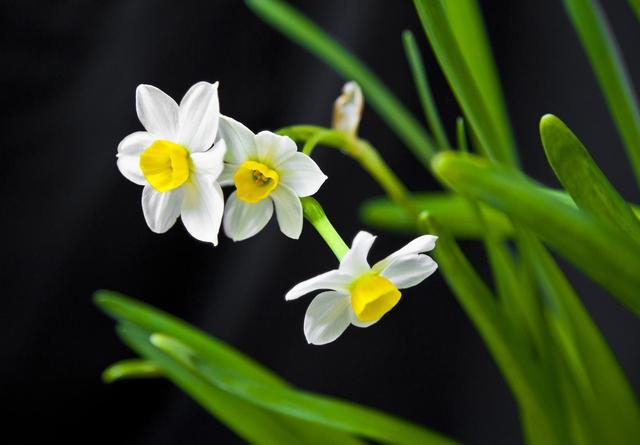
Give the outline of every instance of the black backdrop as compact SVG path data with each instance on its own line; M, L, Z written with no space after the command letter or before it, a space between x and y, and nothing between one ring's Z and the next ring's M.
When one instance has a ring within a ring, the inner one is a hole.
M112 323L91 304L91 293L98 288L110 288L135 296L189 320L261 361L301 387L347 398L404 416L471 443L516 443L520 441L516 406L479 337L438 275L407 293L401 305L376 326L367 330L353 329L328 347L308 347L302 333L302 319L309 300L285 304L283 295L293 283L335 266L332 256L309 226L298 243L284 238L273 222L258 237L236 244L223 237L218 249L191 239L180 224L162 237L147 230L139 205L141 189L125 180L115 168L115 153L118 140L140 127L135 115L134 92L137 83L153 83L178 99L196 80L220 81L221 110L259 131L296 123L328 124L331 105L343 82L335 73L261 22L239 1L3 2L1 7L2 151L2 288L0 318L0 396L5 410L3 434L17 433L10 443L41 443L61 439L68 443L197 444L240 442L236 437L165 380L101 384L100 371L111 362L133 355L116 339ZM584 54L558 1L514 2L482 1L527 172L551 186L558 185L545 162L537 134L538 118L547 111L560 115L580 136L626 198L638 200L629 167ZM408 27L418 34L438 102L450 133L458 110L421 33L410 1L299 1L299 6L371 65L416 114L419 110L401 48L400 32ZM330 178L318 195L340 232L350 240L359 228L355 204L381 191L353 162L338 153L320 150L316 159ZM637 390L640 385L639 326L635 318L568 266L586 302L618 354ZM360 134L372 141L413 190L439 187L370 108L366 110ZM640 28L625 1L605 2L629 62L632 77L640 84L637 50ZM383 255L408 240L386 233L375 246L373 255ZM474 262L486 272L485 260L477 245L465 243Z

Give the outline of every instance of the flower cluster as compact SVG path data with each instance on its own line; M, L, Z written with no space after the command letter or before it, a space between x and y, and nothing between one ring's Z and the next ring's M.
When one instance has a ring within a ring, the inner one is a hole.
M275 212L280 231L288 237L298 240L303 228L303 208L300 199L315 194L327 178L311 158L298 150L294 140L265 130L255 134L241 123L220 113L217 83L199 82L189 89L179 104L158 88L148 85L139 85L136 91L136 109L138 117L145 131L137 131L125 137L118 146L117 165L121 173L129 180L143 187L142 208L146 223L154 233L164 233L174 225L179 216L188 232L196 239L217 245L219 230L223 226L225 234L236 242L254 236L265 227ZM317 289L331 289L316 296L308 308L304 323L304 332L309 344L324 344L333 341L351 324L361 327L372 325L397 304L401 296L400 290L418 284L435 271L437 264L423 253L434 248L436 237L427 235L418 238L403 248L372 266L367 263L367 255L375 237L365 232L359 232L351 248L341 259L339 268L298 284L286 294L286 299L291 300ZM363 106L362 94L357 84L349 82L334 107L334 128L355 138ZM235 188L224 203L223 186L231 186Z

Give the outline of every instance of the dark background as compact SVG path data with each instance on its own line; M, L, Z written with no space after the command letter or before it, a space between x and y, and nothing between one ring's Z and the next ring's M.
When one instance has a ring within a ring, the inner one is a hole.
M92 306L91 292L102 287L117 290L172 312L242 350L301 387L367 404L419 422L469 443L506 444L521 442L516 406L479 337L438 274L406 293L401 305L376 326L366 330L351 328L337 342L321 348L306 345L301 324L310 298L286 304L282 296L294 283L336 266L331 253L307 225L298 243L283 237L273 221L258 237L236 244L224 237L217 249L192 239L179 222L167 235L154 235L145 225L140 206L141 189L123 178L115 168L116 145L125 135L140 128L134 109L134 89L139 82L156 85L177 99L197 80L220 81L221 110L257 131L297 123L329 124L331 105L343 82L334 72L265 25L238 1L230 1L3 2L1 7L2 155L1 189L2 287L0 318L0 399L4 410L2 435L17 434L9 443L75 443L188 444L239 443L237 438L175 387L163 380L101 384L100 371L113 362L133 355L114 335L112 322ZM526 171L548 185L557 186L540 145L536 125L546 111L559 115L575 131L626 198L639 200L626 158L585 57L559 1L513 2L493 0L482 2ZM401 47L400 34L405 27L414 30L422 47L438 104L450 134L458 110L424 38L410 1L304 1L295 3L367 62L417 115L420 110ZM339 231L350 240L360 228L355 204L380 193L375 183L344 155L321 149L316 158L329 178L318 195ZM568 271L638 390L640 386L639 324L636 319L598 288L568 266ZM415 191L439 188L371 109L366 108L361 131ZM637 53L640 27L625 1L605 2L637 85L640 81ZM384 233L372 253L381 257L409 239ZM476 243L464 243L474 263L486 272L486 260Z

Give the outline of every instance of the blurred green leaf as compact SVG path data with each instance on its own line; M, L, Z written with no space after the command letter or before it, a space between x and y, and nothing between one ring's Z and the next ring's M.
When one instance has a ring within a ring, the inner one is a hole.
M429 135L415 118L375 75L360 61L346 50L319 27L291 6L279 0L246 0L246 4L261 18L295 42L302 46L332 67L346 79L358 82L364 92L366 100L387 123L421 162L427 167L431 158L437 150L434 143Z
M204 390L199 379L191 386L185 386L186 375L204 366L258 387L276 395L282 393L284 398L295 394L293 402L303 400L308 406L297 415L286 406L276 408L270 404L269 409L305 420L313 421L316 428L333 431L336 436L335 428L386 442L407 444L416 443L414 439L419 438L418 443L453 443L447 439L424 428L383 413L355 404L297 390L263 367L239 352L168 314L130 298L108 291L99 291L95 298L97 304L109 315L126 324L130 330L132 326L147 333L143 345L138 341L131 345L134 350L160 366L167 376L202 404L233 403L215 391L207 396L199 393ZM158 346L164 351L164 361L158 359ZM341 419L337 420L334 413L340 413ZM354 414L354 420L348 417L349 412ZM347 443L353 442L351 437L340 434L350 439ZM168 369L164 366L168 363L173 366ZM222 422L227 423L226 417L221 417ZM264 418L262 413L257 420ZM244 428L240 425L232 428ZM328 438L326 443L333 443ZM180 365L178 371L176 361ZM165 356L170 351L170 357Z
M583 406L588 413L582 413L593 426L591 435L602 435L595 443L625 443L629 438L640 437L640 409L632 387L629 383L609 346L559 267L541 243L532 236L524 234L520 238L523 244L522 252L526 255L526 260L531 264L542 292L546 316L549 321L552 333L565 357L566 368L583 401L577 404Z
M595 163L581 142L561 120L552 115L544 115L540 122L540 132L544 148L549 162L561 183L581 209L605 221L617 226L625 233L640 241L640 222L636 217L627 203L618 193Z
M468 205L466 199L454 193L448 192L417 192L410 195L411 204L419 211L425 210L436 217L459 239L479 239L483 237L484 232L477 217ZM404 233L416 233L415 220L409 216L404 208L386 197L374 197L361 204L359 211L360 219L365 223L373 227ZM497 235L504 237L512 237L514 233L513 225L504 214L486 205L479 203L485 219ZM540 187L540 191L565 204L575 208L575 204L569 195L561 191ZM636 206L631 206L635 216L640 218L640 209Z
M421 55L413 34L410 30L403 31L402 38L406 56L409 63L414 81L427 123L435 138L439 149L443 149L451 147L442 124L437 107L435 104L429 84Z
M456 238L482 238L484 233L481 223L466 199L459 195L448 192L423 192L411 194L411 200L416 209L427 211L436 218L453 233ZM411 218L404 208L385 197L376 197L364 202L359 209L359 214L362 221L373 227L407 233L416 233L415 219ZM505 215L485 205L480 205L482 213L487 223L498 236L510 236L514 233L512 225Z
M512 141L507 136L509 125L502 104L501 96L496 97L497 79L479 12L464 11L458 6L472 2L452 2L446 11L441 1L425 0L413 0L427 37L443 71L463 111L465 116L480 144L479 148L488 156L508 165L516 165L517 161ZM469 62L481 64L480 74L475 74L470 68ZM455 31L452 27L448 16L454 17Z
M638 182L640 183L640 113L636 97L621 54L603 11L597 0L562 0L588 56L624 144L631 162Z
M567 443L561 413L554 397L552 389L539 363L534 360L533 351L526 347L526 342L512 327L495 298L468 261L447 229L430 214L422 223L421 232L439 235L438 244L433 254L438 263L440 270L452 291L480 334L503 374L522 409L535 419L538 437L546 444L558 444Z
M245 400L274 412L323 425L385 443L408 445L419 444L453 444L457 442L403 420L375 410L345 401L304 391L274 387L250 381L214 365L199 362L198 368L212 383Z
M249 357L243 354L226 344L210 336L198 329L171 315L138 301L112 291L100 290L94 296L95 303L108 315L118 320L123 320L139 326L152 333L157 332L166 333L192 348L204 360L222 363L228 368L249 379L258 381L273 385L288 385L285 381L278 376Z
M109 366L102 374L102 378L105 383L110 383L121 380L141 378L140 379L161 377L163 376L161 368L156 364L148 360L132 359L120 361Z
M640 0L628 0L629 3L631 7L634 11L638 19L640 20Z
M468 67L472 68L470 72L488 109L492 116L492 120L510 157L513 164L517 163L517 153L509 119L500 83L500 78L496 68L490 42L482 15L478 0L443 0L442 2L449 24Z
M530 229L538 236L615 296L637 314L640 314L640 273L640 245L622 234L613 226L606 224L583 212L577 210L551 194L542 192L540 186L514 170L496 165L476 156L444 151L433 159L433 172L445 183L458 192L484 202L506 213Z
M122 322L117 331L125 343L140 355L158 364L170 380L188 394L209 412L249 443L269 445L304 443L319 445L330 443L346 445L363 445L359 440L334 430L310 423L272 413L244 401L212 385L198 373L180 361L160 350L149 342L151 332L128 322Z

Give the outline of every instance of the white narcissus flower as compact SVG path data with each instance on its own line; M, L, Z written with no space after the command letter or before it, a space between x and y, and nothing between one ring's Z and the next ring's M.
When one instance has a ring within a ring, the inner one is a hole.
M297 146L292 139L266 131L255 134L239 122L222 115L220 119L220 138L224 139L227 147L224 170L220 178L221 185L235 185L236 190L228 197L223 225L226 234L235 241L244 240L256 234L265 227L273 215L274 207L280 230L288 237L298 239L302 231L303 221L302 205L299 198L314 195L327 178L316 164L309 156L297 151Z
M191 87L178 105L173 99L159 89L149 85L139 85L136 90L136 108L138 117L146 131L134 132L123 139L118 146L117 165L121 173L129 180L144 187L142 195L143 214L150 229L157 233L164 233L172 227L179 216L189 233L197 239L217 245L224 207L224 200L221 188L217 180L223 169L223 160L226 150L224 141L220 140L213 147L218 131L219 118L218 83L199 82Z
M436 262L423 253L432 250L435 246L437 236L427 235L420 236L403 247L372 266L367 263L367 255L376 237L362 230L356 236L350 249L341 261L338 269L327 272L298 284L287 293L285 299L292 300L314 291L322 289L331 289L317 295L308 307L304 322L304 332L308 343L318 345L330 343L339 337L350 324L360 327L368 327L378 321L399 302L401 295L400 290L417 285L433 273L437 268Z

